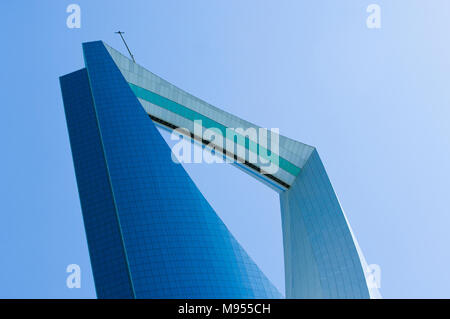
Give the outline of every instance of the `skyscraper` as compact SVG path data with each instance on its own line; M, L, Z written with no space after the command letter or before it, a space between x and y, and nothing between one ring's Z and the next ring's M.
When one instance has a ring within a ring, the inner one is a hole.
M364 262L318 154L315 148L279 135L275 157L270 143L266 144L247 136L237 136L237 149L216 147L215 152L233 160L236 166L270 187L280 195L284 253L286 290L285 295L279 292L232 235L182 167L172 160L172 152L155 126L171 130L183 128L185 137L207 146L209 141L196 134L195 124L199 120L204 129L216 129L224 133L228 128L261 129L253 124L221 110L185 92L147 70L100 41L83 43L85 68L61 77L60 81L89 250L98 298L283 298L370 298L363 269ZM247 154L254 153L265 159L266 164L276 166L276 170L268 171L264 163L248 161L240 156L239 147Z

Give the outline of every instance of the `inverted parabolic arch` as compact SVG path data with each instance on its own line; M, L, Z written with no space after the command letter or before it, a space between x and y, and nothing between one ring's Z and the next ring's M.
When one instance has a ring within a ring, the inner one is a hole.
M171 151L152 122L166 129L186 128L189 139L206 144L201 136L195 136L194 121L201 120L204 128L260 128L255 125L217 108L187 93L152 73L102 42L96 41L83 44L85 68L60 78L74 164L97 294L99 298L278 298L282 296L234 238L181 166L171 162ZM234 163L247 173L275 190L280 196L284 253L286 298L362 298L377 297L377 289L368 289L364 272L366 265L318 154L315 148L280 135L276 171L267 175L262 164L245 162ZM248 152L261 150L258 141L248 140L241 146ZM230 158L236 158L235 150L228 149L223 153Z

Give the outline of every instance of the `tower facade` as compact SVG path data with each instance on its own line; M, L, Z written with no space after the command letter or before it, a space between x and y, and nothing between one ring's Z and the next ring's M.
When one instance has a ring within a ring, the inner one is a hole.
M171 150L155 126L171 130L184 127L185 138L210 146L202 137L196 134L195 123L200 120L204 129L214 128L222 132L231 127L254 128L258 126L223 111L185 92L147 70L100 41L83 43L85 68L61 77L60 81L83 216L96 289L98 298L283 298L370 298L363 270L363 260L316 149L283 136L277 136L279 143L275 161L274 150L249 136L237 136L237 150L217 147L215 151L232 160L236 166L273 189L280 195L285 264L286 292L281 295L232 235L182 167L173 161ZM254 153L266 161L255 163L239 158L239 146L245 154ZM268 165L276 166L277 170L268 170Z

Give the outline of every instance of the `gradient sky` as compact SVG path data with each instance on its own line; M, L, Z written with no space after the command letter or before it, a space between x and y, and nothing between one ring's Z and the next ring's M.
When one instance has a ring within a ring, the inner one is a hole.
M450 2L445 0L348 1L206 1L74 1L2 1L1 99L0 138L2 149L0 160L0 298L94 298L95 294L58 79L62 75L83 67L81 42L102 40L125 53L125 48L114 31L123 30L138 63L181 88L227 111L264 127L278 127L281 134L317 147L339 199L368 262L381 265L381 294L387 298L448 298L450 251L447 247L450 241L450 94L448 77L450 73ZM200 189L239 241L278 288L284 289L281 231L278 195L230 165L192 165L185 166ZM366 28L366 8L371 2L381 5L382 28L377 30ZM82 288L69 290L66 286L66 265L78 263L82 270ZM67 29L66 8L71 2L81 5L82 29Z

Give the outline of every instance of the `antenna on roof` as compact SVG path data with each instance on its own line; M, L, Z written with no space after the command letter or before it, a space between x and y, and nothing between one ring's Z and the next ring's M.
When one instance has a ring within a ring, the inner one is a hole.
M114 33L119 34L123 41L130 55L132 60L133 60L134 63L135 61L134 56L132 54L122 34L124 34L124 32L120 31L118 31Z

